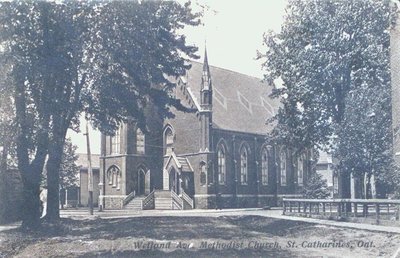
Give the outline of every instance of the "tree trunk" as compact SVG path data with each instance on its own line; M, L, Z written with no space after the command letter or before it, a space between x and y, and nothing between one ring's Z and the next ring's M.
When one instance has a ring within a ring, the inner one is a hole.
M48 187L47 210L46 218L50 221L58 221L60 217L59 207L60 201L59 195L60 191L60 169L62 160L65 141L66 135L68 128L68 124L65 120L58 118L53 118L53 138L49 147L49 156L47 164L47 183Z
M49 157L47 163L47 187L48 185L47 211L46 218L50 221L58 221L60 217L59 210L59 198L60 176L60 172L59 172L62 160L64 140L60 141L57 141L50 147L49 152Z
M40 227L40 197L39 199L40 191L40 186L41 170L34 171L31 166L23 168L19 167L22 176L23 186L23 197L22 220L23 218L22 227L24 229L30 229L35 230Z
M340 180L339 187L339 197L342 198L351 198L351 194L350 179L350 175L344 171L339 171L340 175L339 180Z
M7 183L6 179L7 167L7 158L8 152L7 148L8 144L6 142L3 147L3 151L0 157L0 207L6 207L8 198L7 197ZM0 224L6 222L7 220L7 210L3 208L4 209L0 209Z
M22 224L22 229L31 230L37 230L40 226L40 184L42 171L47 153L48 143L48 137L49 115L44 115L39 118L39 124L36 141L36 146L34 158L32 161L30 158L30 152L32 149L29 138L31 125L29 120L27 118L27 107L25 79L22 72L20 75L21 67L17 67L15 73L19 75L15 87L14 95L16 112L17 135L16 142L16 149L18 161L18 168L20 172L23 184L23 193Z

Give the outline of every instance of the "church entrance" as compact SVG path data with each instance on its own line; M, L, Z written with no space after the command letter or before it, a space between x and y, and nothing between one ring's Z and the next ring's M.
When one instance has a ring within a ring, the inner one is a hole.
M143 168L141 168L138 170L137 179L137 184L136 191L136 195L146 195L150 193L150 171Z
M172 168L169 173L169 189L173 191L177 194L179 195L180 193L180 176L178 172L173 168Z

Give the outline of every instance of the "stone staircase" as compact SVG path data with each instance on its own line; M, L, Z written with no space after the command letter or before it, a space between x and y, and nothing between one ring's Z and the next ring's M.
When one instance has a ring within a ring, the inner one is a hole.
M168 190L156 190L154 194L155 194L155 209L162 210L171 210L172 208L172 201L171 192Z
M128 204L124 206L124 209L131 210L142 210L142 200L146 197L144 196L137 196L131 200Z
M124 209L131 210L142 210L142 200L144 205L144 209L169 210L176 209L180 210L187 209L193 209L193 202L190 197L184 194L180 197L174 192L167 190L154 190L150 195L146 196L136 196L123 206Z

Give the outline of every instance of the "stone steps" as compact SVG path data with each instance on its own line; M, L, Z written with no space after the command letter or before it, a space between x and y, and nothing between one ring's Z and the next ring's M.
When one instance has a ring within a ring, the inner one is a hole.
M131 210L142 210L142 200L146 197L142 196L144 197L136 197L130 201L127 205L124 206L124 209Z

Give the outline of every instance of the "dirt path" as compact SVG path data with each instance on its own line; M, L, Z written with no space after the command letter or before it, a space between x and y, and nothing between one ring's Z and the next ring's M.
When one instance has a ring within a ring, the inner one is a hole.
M63 219L61 227L53 227L51 231L32 234L26 234L14 229L0 232L0 257L130 257L135 256L140 257L147 256L160 257L164 256L183 257L306 257L314 256L345 257L392 257L400 245L400 235L318 225L299 221L293 221L255 216L223 216L219 217L137 217L129 218L85 220Z

